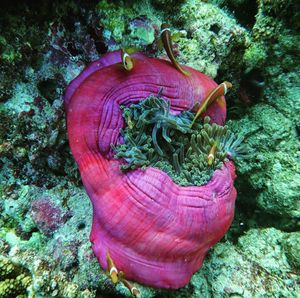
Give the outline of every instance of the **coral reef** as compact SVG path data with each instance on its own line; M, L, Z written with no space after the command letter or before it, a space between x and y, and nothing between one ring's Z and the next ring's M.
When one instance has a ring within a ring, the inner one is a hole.
M256 200L258 206L270 213L280 216L285 216L296 219L300 216L298 203L299 199L300 182L298 173L299 169L299 163L297 163L297 157L299 153L299 140L292 122L276 109L268 105L262 103L254 106L246 117L232 124L235 128L234 130L250 134L246 141L255 150L259 148L256 155L251 161L251 163L241 161L240 172L244 174L253 191L251 201ZM261 175L262 170L266 175Z
M30 209L30 216L35 223L39 230L43 233L47 235L51 235L55 230L57 230L60 225L63 224L63 218L61 214L61 210L56 206L51 203L51 198L46 197L38 199L32 202Z
M214 78L216 77L221 64L224 72L226 68L237 69L241 68L242 57L246 44L247 33L244 28L238 25L236 21L216 6L206 3L200 3L197 1L191 0L185 2L181 9L179 20L183 23L183 27L187 32L187 37L178 41L180 51L184 56L190 65ZM228 76L227 80L234 81L234 78ZM234 52L235 57L228 58Z
M104 0L101 0L97 5L97 9L100 15L99 24L102 29L103 39L109 51L110 51L120 48L134 47L143 48L153 43L156 35L156 31L161 21L159 17L160 12L158 10L154 10L148 1L122 1L118 3Z
M300 256L299 249L296 248L299 247L300 243L300 233L298 232L293 232L295 233L290 233L285 236L283 240L283 245L288 261L292 267L296 269L300 267Z
M299 132L298 125L300 117L299 89L296 82L300 79L299 59L293 54L300 49L300 39L296 31L298 27L291 23L292 18L288 19L289 9L299 9L299 3L291 1L284 2L284 7L279 15L275 16L273 12L278 9L277 5L283 5L281 1L275 3L268 1L259 1L255 24L253 25L251 46L245 53L245 71L259 71L264 79L265 83L263 98L248 102L250 106L245 117L231 124L235 127L234 131L242 131L249 134L248 142L258 153L251 163L242 163L237 172L241 171L243 190L248 189L241 198L241 204L257 206L259 215L263 209L267 219L263 225L276 227L293 231L299 228L299 194L300 190L299 163ZM279 64L279 56L285 59Z
M205 290L213 297L232 296L244 297L267 296L271 295L274 297L295 297L299 288L298 282L300 278L288 262L287 257L281 244L286 234L272 228L270 229L253 229L248 232L239 239L238 243L234 246L229 242L218 244L212 253L210 263L205 266L203 272L198 273L204 276L207 276L206 281L208 285Z
M69 297L130 296L128 289L121 284L114 287L98 264L89 244L88 237L92 215L91 206L80 181L79 174L68 148L62 98L66 85L91 61L112 49L132 47L141 49L149 55L167 57L159 49L158 42L160 23L169 22L173 33L174 51L179 62L193 67L215 78L218 83L228 79L234 86L233 91L226 96L230 121L227 126L235 133L245 133L244 143L256 152L250 160L240 160L237 164L238 177L235 184L238 191L236 214L233 224L223 241L211 250L201 269L186 287L175 291L156 290L136 284L142 297L221 297L232 296L253 297L257 296L296 297L299 292L299 240L300 214L299 200L300 186L299 167L300 161L299 148L300 124L299 83L300 79L299 58L300 43L299 34L299 1L239 0L174 1L170 0L128 1L67 1L18 1L3 1L0 19L0 171L0 272L8 272L0 278L0 294L12 297ZM56 215L43 219L45 213L39 212L34 215L32 207L45 200ZM57 216L59 223L50 221Z

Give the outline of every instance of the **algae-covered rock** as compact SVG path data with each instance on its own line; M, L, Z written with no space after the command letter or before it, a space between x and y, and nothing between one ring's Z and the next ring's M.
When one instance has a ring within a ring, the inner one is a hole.
M261 230L253 229L239 239L237 247L228 242L218 244L211 253L209 259L205 264L203 271L198 273L204 275L211 286L211 297L224 297L228 296L241 297L294 297L299 290L299 286L296 281L300 279L291 273L292 269L287 261L287 257L281 244L284 238L285 234L275 229L269 229Z
M5 215L4 219L6 226L1 227L0 235L7 245L2 247L1 254L8 254L5 250L8 245L9 251L9 258L13 258L15 262L22 263L33 276L28 285L43 297L51 296L68 297L95 297L95 290L99 285L100 278L106 278L92 252L88 238L91 222L91 205L86 195L80 189L74 190L65 183L65 187L59 186L48 191L35 187L27 187L17 194L15 207L10 199L6 200ZM37 217L32 208L33 204L36 213L38 207L47 208ZM59 207L60 218L57 225L53 226L56 212ZM4 277L10 277L10 267L5 267ZM2 286L6 288L9 282L6 278ZM9 206L14 206L14 211L10 210ZM9 229L7 222L11 218Z
M216 77L221 65L224 73L226 71L241 68L242 59L247 42L247 31L242 27L224 11L214 5L194 0L189 0L183 4L179 13L179 20L184 24L184 28L188 33L186 38L183 38L178 41L179 49L182 53L182 61L186 62L191 66L200 71L214 78ZM235 78L228 77L229 81Z
M248 136L246 142L255 153L252 158L242 161L238 165L238 169L241 175L247 177L252 189L256 191L252 195L252 200L256 201L259 207L270 213L299 219L300 213L299 197L300 189L299 165L298 160L299 140L292 121L287 118L277 110L268 105L258 104L252 108L246 117L239 121L232 123L236 130Z
M273 214L272 224L282 228L294 229L299 227L300 210L299 199L300 188L299 163L299 150L300 90L297 83L300 79L299 58L293 54L300 50L300 39L296 26L291 26L290 10L294 8L297 12L298 1L258 1L257 12L251 34L251 42L244 55L245 73L259 73L261 78L259 80L251 75L246 81L247 87L242 86L240 94L242 99L247 99L248 109L243 108L236 111L236 118L243 118L232 123L236 130L246 134L246 142L253 151L253 157L238 163L238 170L240 174L237 183L242 185L244 195L240 197L241 203L251 207L255 206L269 214ZM243 94L248 87L264 89L263 97L248 97ZM266 225L270 224L268 216L266 216ZM254 106L258 101L262 102Z
M103 27L103 38L109 50L132 47L143 48L148 45L152 44L155 38L155 28L157 28L160 22L157 13L150 4L149 1L133 2L129 1L113 2L105 0L101 0L97 5L97 10L100 16L99 21L100 26Z
M300 232L294 232L286 235L283 239L283 245L285 252L285 253L290 264L296 268L298 270L300 270Z

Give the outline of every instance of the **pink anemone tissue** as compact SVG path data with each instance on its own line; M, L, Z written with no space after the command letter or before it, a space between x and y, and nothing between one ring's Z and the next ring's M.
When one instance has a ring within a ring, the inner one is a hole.
M191 109L197 102L201 103L207 95L217 84L207 76L189 67L184 67L191 75L185 76L173 67L169 61L147 57L140 53L133 54L134 68L129 72L122 67L120 50L107 54L91 64L68 86L65 96L65 103L67 118L68 136L71 149L79 168L84 186L93 206L93 220L90 238L93 250L102 267L107 270L106 255L108 251L117 268L125 273L126 278L151 286L163 288L178 288L187 284L192 276L201 266L208 250L225 235L233 219L236 191L234 187L235 169L232 161L225 161L222 167L216 170L209 182L202 186L179 186L163 171L153 167L122 172L119 167L125 160L115 159L110 145L119 142L121 128L125 125L120 107L136 103L154 94L160 93L163 99L170 101L171 109L174 113ZM209 116L212 122L223 125L226 117L225 97L208 106L205 115Z

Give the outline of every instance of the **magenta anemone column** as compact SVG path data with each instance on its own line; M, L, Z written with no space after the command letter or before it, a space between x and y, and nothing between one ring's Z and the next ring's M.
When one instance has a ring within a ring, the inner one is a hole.
M208 250L223 237L232 222L236 192L234 187L235 169L233 162L227 161L220 170L216 170L212 178L206 185L183 187L175 184L167 174L151 166L145 170L136 170L126 173L120 172L119 167L122 161L114 159L110 144L116 144L119 138L119 129L124 126L120 105L128 105L156 94L162 89L161 97L170 100L172 111L181 111L191 109L197 102L201 102L212 88L217 85L212 79L191 68L185 67L192 75L184 76L173 67L170 62L164 60L149 58L139 53L133 55L134 68L129 72L122 68L120 51L116 51L105 55L85 69L68 87L65 97L69 143L74 157L78 165L84 186L93 204L93 224L90 238L94 252L103 268L107 269L106 253L109 252L118 269L124 271L127 278L155 287L170 288L178 288L187 284L193 274L199 269ZM205 114L210 116L213 122L223 125L226 117L225 99L222 97L209 107Z

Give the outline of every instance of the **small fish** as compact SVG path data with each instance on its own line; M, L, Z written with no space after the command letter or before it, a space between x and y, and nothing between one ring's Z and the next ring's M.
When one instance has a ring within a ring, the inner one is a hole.
M128 71L132 70L134 66L133 60L130 55L126 50L121 50L121 56L122 62L124 69L126 69Z
M177 31L171 32L171 39L172 43L174 42L178 42L179 39L183 37L186 37L187 34L186 31L182 30L181 31ZM157 40L156 41L157 46L158 50L162 51L164 48L163 41L162 43L161 32Z
M219 143L218 141L215 141L213 145L210 150L207 158L208 164L210 166L212 165L215 158L215 156Z
M173 47L172 43L171 32L168 24L162 24L161 27L161 39L165 50L168 56L175 68L185 75L189 77L190 73L182 68L178 62L177 62L173 52Z
M216 87L211 91L209 93L200 106L190 126L190 128L191 128L199 116L204 112L205 112L208 107L215 101L219 98L225 95L228 91L228 89L232 87L232 85L230 82L226 81Z
M132 285L129 281L125 279L125 275L124 272L120 271L119 276L120 276L120 280L124 285L126 287L130 290L131 294L134 294L132 295L136 296L140 293L138 289Z
M116 284L118 281L118 271L111 257L110 256L109 252L107 250L106 257L107 263L107 267L108 273L113 283Z

